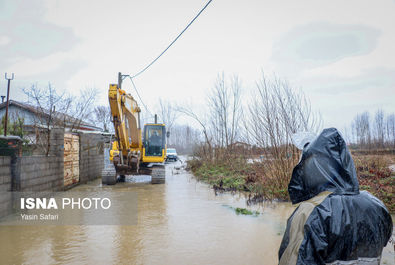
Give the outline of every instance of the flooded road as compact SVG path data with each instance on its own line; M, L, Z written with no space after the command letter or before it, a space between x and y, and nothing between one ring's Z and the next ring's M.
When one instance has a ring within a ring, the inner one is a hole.
M250 208L261 213L258 217L238 215L234 212L235 207L247 207L243 195L222 194L218 196L205 184L196 182L192 176L184 171L174 169L175 164L168 164L166 185L150 185L150 177L141 176L128 178L126 183L119 183L114 186L102 186L100 180L76 187L73 191L90 191L93 195L105 190L134 191L138 192L138 225L132 226L0 226L0 250L1 264L278 264L277 253L286 224L287 219L295 208L289 203L276 203ZM394 264L394 251L386 247L382 264Z

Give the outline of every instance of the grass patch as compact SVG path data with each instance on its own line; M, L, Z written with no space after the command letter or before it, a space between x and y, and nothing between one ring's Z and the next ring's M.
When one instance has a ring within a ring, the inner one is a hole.
M236 214L239 215L249 215L258 216L260 213L256 211L251 211L245 208L238 208L238 207L234 209Z
M214 189L218 191L249 191L250 189L246 184L246 180L243 174L246 170L244 167L243 170L235 170L229 166L218 164L203 164L199 166L191 167L194 174L198 179L203 181L213 186Z

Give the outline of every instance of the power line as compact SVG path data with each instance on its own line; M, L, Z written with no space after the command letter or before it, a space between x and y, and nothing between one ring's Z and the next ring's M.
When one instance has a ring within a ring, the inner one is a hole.
M137 77L138 76L144 72L152 65L169 49L182 35L193 23L207 7L212 1L213 0L209 0L205 5L198 13L189 23L173 41L168 45L166 49L162 51L159 55L145 67L140 71L136 74L132 76L128 75L124 75L125 77L129 77L130 80L137 94L137 95L147 112L152 116L152 114L143 101L133 80L133 78Z
M213 0L209 0L206 4L199 12L191 21L181 32L167 47L167 48L160 53L155 59L144 68L136 74L131 77L132 78L134 78L138 76L148 69L151 65L152 65L168 50L181 36L192 24L200 15L207 7L212 1Z
M133 79L134 78L128 75L129 78L137 94L137 95L141 102L144 107L148 113L152 116L153 116L152 114L147 107L143 101L134 82Z

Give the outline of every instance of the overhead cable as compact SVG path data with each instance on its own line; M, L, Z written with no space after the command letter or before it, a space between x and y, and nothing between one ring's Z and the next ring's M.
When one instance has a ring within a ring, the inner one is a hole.
M209 0L206 4L199 12L189 23L174 40L168 45L166 49L161 52L158 56L145 67L137 73L132 76L131 78L134 78L138 76L148 69L151 65L152 65L169 49L181 36L192 24L200 15L207 7L212 1L213 0Z
M141 102L144 107L148 113L152 116L153 116L152 114L147 107L143 101L135 84L132 77L130 76L128 76L137 94L137 95Z

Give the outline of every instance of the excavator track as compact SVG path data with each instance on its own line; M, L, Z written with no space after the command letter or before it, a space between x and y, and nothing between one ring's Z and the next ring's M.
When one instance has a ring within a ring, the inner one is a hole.
M163 184L165 183L166 171L166 167L163 165L156 165L158 166L153 166L151 174L151 183L154 184Z
M117 174L115 168L113 164L107 164L103 170L102 171L102 184L111 185L115 185L117 181Z
M164 184L165 182L166 173L166 169L165 165L154 165L151 167L141 167L139 170L139 174L146 175L150 175L151 177L151 183L154 184ZM111 165L106 165L106 166L102 171L102 184L107 185L115 185L117 182L117 174L114 164L109 164ZM119 178L120 183L125 181L125 175L120 175L120 180Z
M139 172L139 174L144 175L150 175L151 177L151 183L154 184L163 184L165 183L166 171L166 167L163 165L154 165L151 167L140 167Z

